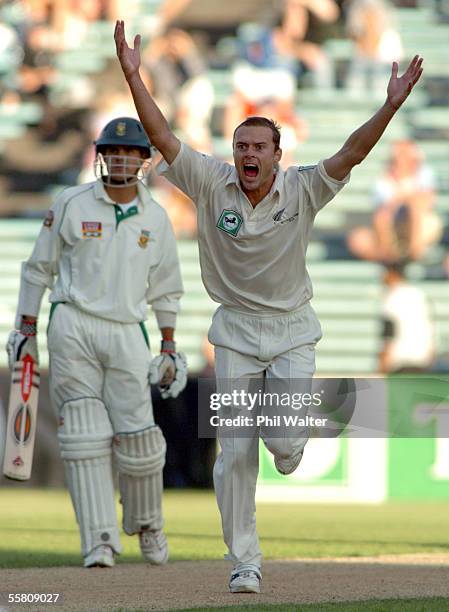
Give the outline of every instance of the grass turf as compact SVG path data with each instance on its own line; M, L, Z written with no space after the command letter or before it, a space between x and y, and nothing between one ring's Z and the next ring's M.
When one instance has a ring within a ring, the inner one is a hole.
M379 506L338 505L258 504L257 519L262 548L266 559L338 557L406 553L449 552L448 503L390 503ZM79 535L68 493L60 490L37 490L15 487L2 489L0 508L0 568L9 568L80 565ZM165 529L170 541L171 560L189 560L222 559L225 550L222 540L219 515L213 493L208 491L166 491L164 498ZM140 561L137 539L122 536L124 550L118 563Z

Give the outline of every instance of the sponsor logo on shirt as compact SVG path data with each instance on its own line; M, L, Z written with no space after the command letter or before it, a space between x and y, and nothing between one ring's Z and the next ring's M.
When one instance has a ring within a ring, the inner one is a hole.
M217 223L216 227L225 232L235 237L238 233L243 223L243 220L240 214L233 210L227 209L223 210Z
M272 217L275 225L282 225L288 223L289 223L295 220L299 217L299 213L297 212L293 215L289 217L285 218L284 217L285 212L285 208L279 211Z
M273 217L272 217L275 223L279 222L282 218L283 214L285 210L285 207L273 215Z
M43 222L43 225L49 229L52 227L54 219L54 214L52 210L48 210L48 211L45 218Z
M150 238L150 232L146 230L141 230L141 234L138 241L138 245L142 248L147 248Z
M101 238L102 234L102 222L82 222L82 232L83 238Z

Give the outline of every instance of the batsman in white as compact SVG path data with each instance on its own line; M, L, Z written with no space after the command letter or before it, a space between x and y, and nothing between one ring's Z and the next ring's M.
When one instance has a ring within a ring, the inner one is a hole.
M80 531L84 567L114 566L114 558L121 550L114 497L112 455L118 468L124 531L129 535L138 534L143 557L154 565L166 564L168 557L168 546L162 527L162 476L166 446L162 432L154 422L149 382L158 384L163 397L176 397L186 384L186 363L183 355L175 352L174 331L180 298L183 292L174 233L165 210L154 201L142 180L150 162L151 144L140 122L132 118L123 117L111 121L104 128L96 142L96 181L64 190L48 212L30 258L23 264L15 331L11 332L7 347L10 365L28 353L38 360L36 336L38 314L45 289L50 288L51 313L48 334L51 398L59 416L58 436L68 485ZM149 303L152 307L162 334L161 354L152 359L144 323Z
M203 280L211 298L221 304L214 316L208 339L215 345L217 392L229 391L229 381L260 380L267 390L274 381L311 378L315 369L315 345L321 335L320 325L309 303L312 296L311 283L305 267L306 248L315 215L348 182L351 169L367 156L420 77L423 60L416 55L402 77L398 77L398 65L394 62L385 102L375 115L351 135L337 153L313 166L288 168L285 172L278 166L281 156L279 127L272 121L262 117L250 117L235 129L233 141L234 166L194 151L175 136L140 78L140 36L135 37L133 49L126 42L123 22L118 20L115 31L117 54L130 89L141 121L151 140L165 158L158 170L188 195L197 204L200 258ZM307 439L307 430L297 436L271 437L268 429L254 427L246 437L227 437L219 430L221 451L214 468L214 482L229 559L233 565L229 584L231 592L260 592L261 556L255 522L255 493L258 470L259 434L274 456L277 469L281 474L291 474L299 465Z

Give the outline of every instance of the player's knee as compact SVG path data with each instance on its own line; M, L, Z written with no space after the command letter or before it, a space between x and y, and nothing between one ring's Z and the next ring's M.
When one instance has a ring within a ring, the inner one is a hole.
M60 412L60 419L58 431L58 435L61 451L61 455L64 460L75 460L90 459L110 455L113 435L113 430L105 407L102 401L94 398L81 398L67 401L63 406Z
M119 472L130 476L139 477L158 473L162 471L165 463L166 443L162 432L158 426L153 426L144 430L136 432L117 434L114 438L113 450L117 463Z

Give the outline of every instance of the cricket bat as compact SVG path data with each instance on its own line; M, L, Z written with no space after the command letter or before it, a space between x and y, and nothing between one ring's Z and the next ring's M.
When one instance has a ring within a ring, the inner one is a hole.
M36 429L40 374L35 360L27 353L23 360L15 362L12 373L8 411L8 417L3 468L3 474L8 478L16 480L29 480L31 473Z

